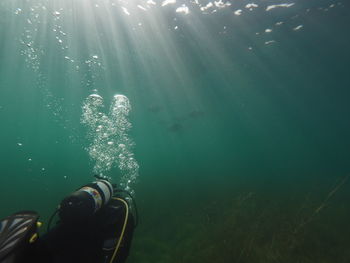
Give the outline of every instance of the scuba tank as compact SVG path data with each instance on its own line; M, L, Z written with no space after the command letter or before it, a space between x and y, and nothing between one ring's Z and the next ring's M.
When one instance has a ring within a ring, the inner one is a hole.
M79 189L63 199L58 209L58 213L62 223L70 223L82 222L91 217L109 202L113 195L114 189L112 184L106 180L98 180L94 182L83 186Z

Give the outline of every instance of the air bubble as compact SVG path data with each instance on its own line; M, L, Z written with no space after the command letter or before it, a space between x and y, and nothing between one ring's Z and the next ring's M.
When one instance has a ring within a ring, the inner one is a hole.
M128 180L130 184L135 181L138 175L138 165L131 150L132 150L133 142L129 137L127 133L131 126L131 125L127 117L131 107L127 97L119 94L114 96L108 114L103 113L103 98L99 95L95 93L88 96L85 100L82 107L83 111L81 121L89 128L88 137L91 140L90 145L87 150L91 159L95 162L93 170L94 174L104 175L111 170L113 166L117 166L121 172L120 184L126 187Z
M17 15L22 12L21 8L17 8L15 11L16 16Z

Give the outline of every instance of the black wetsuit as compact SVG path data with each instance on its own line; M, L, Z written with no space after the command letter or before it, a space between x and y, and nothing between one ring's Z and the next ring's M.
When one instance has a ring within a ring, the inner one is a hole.
M27 258L33 258L33 262L58 263L105 263L109 263L121 234L125 219L126 210L125 206L121 201L115 200L111 200L108 205L91 218L87 218L84 222L59 223L48 233L38 239L28 253ZM120 263L124 262L128 256L134 229L134 218L130 212L121 243L113 263Z

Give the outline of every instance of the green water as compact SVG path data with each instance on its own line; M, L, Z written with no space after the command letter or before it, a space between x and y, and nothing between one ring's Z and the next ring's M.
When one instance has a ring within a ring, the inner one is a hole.
M2 173L0 180L0 218L22 209L38 210L45 222L63 197L78 187L91 181L95 162L89 155L88 148L91 143L87 128L81 121L83 102L91 94L98 94L104 98L105 108L109 108L115 93L128 96L132 109L128 118L133 128L127 134L135 144L131 150L139 166L138 176L131 184L138 204L140 219L128 262L241 262L350 262L350 207L350 180L346 179L350 172L350 103L349 35L350 14L348 1L317 0L280 1L249 1L239 0L230 2L188 1L131 1L1 0L0 6L0 166ZM118 183L123 174L117 163L105 173Z

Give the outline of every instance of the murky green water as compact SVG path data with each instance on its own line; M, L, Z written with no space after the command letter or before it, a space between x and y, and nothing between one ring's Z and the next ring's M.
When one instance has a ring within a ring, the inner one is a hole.
M0 5L0 160L1 217L22 209L36 209L45 221L63 197L81 185L91 181L96 161L91 155L93 135L82 121L83 105L88 95L97 94L103 98L106 115L116 94L124 94L128 99L132 108L126 119L133 127L126 131L128 154L123 153L138 169L121 170L120 151L100 148L111 153L112 163L102 162L106 167L103 173L115 182L125 182L135 193L141 218L128 262L251 262L346 262L350 261L349 194L350 150L349 61L350 57L349 6L346 1L317 0L279 1L170 1L106 0L96 1L1 0ZM101 143L119 142L102 139Z

